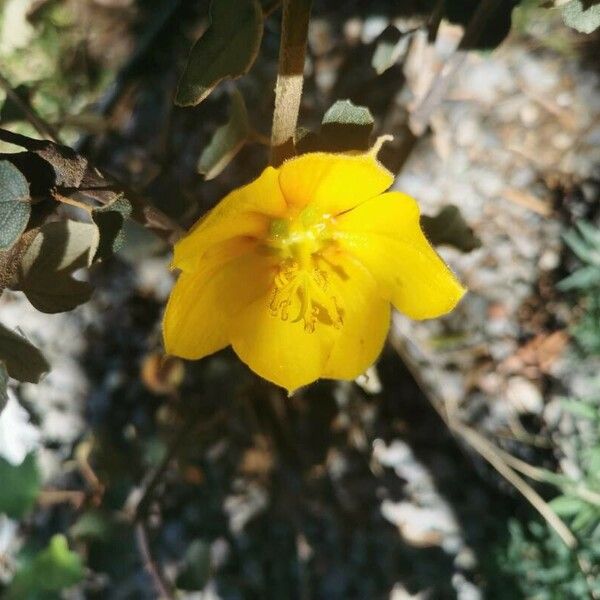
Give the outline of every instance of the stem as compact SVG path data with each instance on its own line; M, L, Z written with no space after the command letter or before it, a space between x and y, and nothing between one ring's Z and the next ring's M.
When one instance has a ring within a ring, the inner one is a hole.
M271 140L271 162L275 167L294 154L294 140L301 100L305 57L311 5L312 0L284 0L283 9L281 38L278 73L275 91L275 104Z

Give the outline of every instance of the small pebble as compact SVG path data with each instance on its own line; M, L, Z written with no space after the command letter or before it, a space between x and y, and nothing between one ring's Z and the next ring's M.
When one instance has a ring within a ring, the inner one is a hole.
M520 118L522 122L525 126L531 126L538 122L540 115L540 110L535 104L531 102L523 106L520 111Z
M514 409L519 413L541 414L543 408L543 398L539 389L530 381L522 377L516 376L510 378L507 385L506 398Z
M574 141L572 136L564 132L560 132L555 134L552 139L552 143L554 147L560 150L565 150L569 148L573 145Z
M551 271L557 268L560 262L560 257L558 253L553 250L548 249L543 252L538 261L538 266L541 270L546 271Z

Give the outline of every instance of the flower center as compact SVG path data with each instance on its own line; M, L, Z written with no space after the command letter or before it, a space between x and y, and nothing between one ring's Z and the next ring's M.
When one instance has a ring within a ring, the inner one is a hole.
M317 322L339 328L342 324L342 317L329 278L330 273L325 269L326 263L321 253L325 247L333 242L327 216L317 221L313 219L303 211L298 217L290 219L276 219L271 222L267 242L267 246L278 254L281 260L274 284L269 306L272 315L293 323L303 321L305 330L310 333L314 331Z

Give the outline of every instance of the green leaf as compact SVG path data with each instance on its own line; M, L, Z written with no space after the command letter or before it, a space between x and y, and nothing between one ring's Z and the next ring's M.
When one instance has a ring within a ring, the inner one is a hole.
M574 415L581 418L594 421L594 420L598 419L599 413L598 408L597 408L580 400L561 399L561 405L565 410Z
M330 107L323 118L319 134L309 132L297 141L297 149L299 153L318 151L335 152L340 152L356 150L361 151L367 150L370 146L370 138L374 123L373 116L367 107L354 105L350 100L340 100Z
M350 100L340 100L330 107L323 117L322 125L351 125L359 127L365 127L372 128L374 121L370 110L366 107L354 105Z
M481 242L475 235L464 219L458 207L454 205L447 205L435 216L421 216L421 225L425 234L431 243L435 245L449 245L458 249L463 252L468 252L481 246Z
M584 507L582 507L581 511L576 514L571 524L571 528L575 531L579 531L587 529L587 528L597 526L600 521L600 512L598 507L586 503Z
M26 228L31 211L29 185L26 179L14 165L7 161L0 161L0 250L7 250L17 241Z
M53 597L60 597L59 593L83 580L85 573L82 559L78 554L69 550L67 540L64 535L56 535L51 538L49 545L43 550L24 562L18 569L8 589L6 598L13 600L47 598L51 593Z
M33 507L39 494L41 482L34 454L29 454L20 465L15 466L0 457L0 491L0 514L3 513L14 519L20 519Z
M90 509L82 514L79 518L69 530L70 535L75 539L107 541L111 536L114 529L114 524L109 515L104 512L97 509Z
M600 478L600 445L584 449L584 454L587 465L587 471L595 476L595 477Z
M181 106L196 105L206 98L218 83L226 78L236 78L248 72L256 57L259 49L263 31L263 16L260 3L256 0L213 0L210 9L210 26L192 48L185 70L179 82L176 98L176 103Z
M575 289L580 289L585 290L600 284L600 268L596 266L588 266L579 269L567 277L558 282L557 288L562 291L567 291Z
M581 511L587 508L588 504L578 497L564 495L556 498L549 502L550 506L557 515L563 517L571 517L576 515Z
M185 556L183 569L177 579L177 588L188 591L195 590L202 590L206 585L210 576L211 569L210 550L210 546L204 541L199 539L193 541L188 548Z
M372 58L371 63L378 75L382 74L394 65L402 55L406 53L410 39L409 35L401 33L395 26L389 26L381 35L378 40Z
M247 111L243 97L237 89L232 93L231 102L230 117L228 122L217 129L211 141L201 154L198 165L198 171L205 176L206 181L212 179L221 173L241 149L249 138L250 130Z
M9 376L20 381L35 383L39 381L42 375L50 370L49 364L39 349L22 336L0 324L0 358Z
M588 34L596 30L600 25L600 3L588 0L572 0L561 7L564 23L580 32Z
M92 219L98 228L99 234L99 244L94 259L96 260L105 259L111 256L119 250L124 243L125 237L123 230L123 226L126 219L130 216L132 209L130 202L124 196L120 196L113 202L109 205L96 209L92 213Z
M592 225L588 222L582 219L577 222L576 226L579 231L584 239L592 246L599 250L600 250L600 228L596 227Z
M600 248L596 248L586 240L586 238L579 235L573 229L562 236L567 245L583 262L600 266Z
M8 395L7 388L8 380L9 376L5 364L0 360L0 415L5 407L8 401Z
M20 287L34 307L43 312L53 313L71 310L90 299L92 287L86 282L73 279L71 275L76 270L90 265L96 253L99 242L99 231L95 224L67 220L44 224L24 255L21 265Z

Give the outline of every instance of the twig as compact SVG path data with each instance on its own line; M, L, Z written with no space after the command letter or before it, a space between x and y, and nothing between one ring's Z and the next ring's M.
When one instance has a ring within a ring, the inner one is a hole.
M41 150L49 143L46 141L37 139L26 136L4 129L0 129L0 141L19 146L30 151L36 151Z
M57 504L70 503L73 507L77 509L81 507L86 498L86 494L79 490L67 490L45 489L40 492L36 502L42 506L52 506Z
M92 207L82 202L67 197L63 195L58 192L54 191L52 195L56 201L78 208L87 212L91 214L93 211Z
M409 120L410 129L417 136L423 135L427 128L432 115L446 96L449 88L457 72L464 63L466 56L465 50L474 45L478 42L482 32L483 26L500 4L501 0L481 0L477 8L469 22L456 52L449 59L439 72L426 95L417 107L413 110Z
M303 83L303 77L311 4L312 0L283 0L283 11L278 73L275 91L275 104L271 140L272 149L271 154L271 162L275 167L294 154L294 139L300 106Z
M135 527L135 537L137 546L143 561L144 568L152 578L155 588L159 594L159 598L169 600L174 600L175 596L169 584L163 574L157 562L153 559L148 538L148 533L144 522L138 522Z
M535 490L507 464L498 449L480 434L471 428L459 422L454 422L451 427L455 432L459 433L464 440L486 460L508 481L522 494L556 532L563 541L571 550L577 546L577 540L565 524Z
M561 489L566 493L576 496L588 503L600 507L600 493L578 484L574 483L564 476L558 475L541 468L537 467L519 459L499 449L498 450L505 462L518 471L535 481L545 483L549 483Z
M128 507L125 511L131 515L132 520L137 521L142 520L145 516L149 505L153 498L154 494L170 464L179 452L183 445L188 439L189 435L198 428L198 421L203 415L199 414L188 419L174 437L165 455L159 464L152 473L150 473L140 493L135 495L139 498L133 507ZM203 425L202 430L207 431L224 418L226 412L220 411L214 415Z
M5 92L7 96L23 113L26 118L42 137L47 138L57 143L60 143L60 138L56 129L48 123L26 102L15 92L10 83L2 73L0 73L0 86Z
M70 190L71 191L101 190L110 191L117 189L123 192L131 203L132 211L131 218L172 244L183 235L184 231L180 226L166 215L145 200L145 198L112 175L106 175L107 180L101 180L107 185L102 185ZM28 137L0 128L0 140L19 146L34 153L43 150L52 142ZM100 172L87 158L89 170ZM70 191L66 187L63 191Z
M279 8L281 4L281 0L270 0L270 2L262 2L263 18L266 19Z
M105 491L105 487L93 469L90 463L90 457L93 447L93 442L91 438L87 438L78 444L75 450L75 459L79 469L80 474L91 488L92 498L99 503Z
M146 513L154 494L169 466L191 433L197 430L198 422L203 413L199 413L187 420L182 428L174 437L165 455L160 463L150 475L141 492L135 491L128 500L124 512L133 521L138 549L143 559L145 569L150 575L161 598L169 600L176 597L171 590L171 586L162 571L158 562L153 559L148 538L146 523ZM211 417L202 429L207 431L225 416L225 411L219 411ZM138 498L132 507L128 505L133 497Z
M426 95L417 107L412 111L409 121L410 128L413 133L418 136L422 136L428 128L431 117L446 96L451 83L456 73L464 63L467 55L463 52L452 55L441 69Z
M125 192L132 206L132 218L170 243L173 243L183 235L184 230L166 215L150 204L136 192L112 175L112 180ZM41 117L34 108L15 93L7 79L0 72L0 87L4 88L7 95L20 107L27 119L43 137L48 138L56 144L61 144L58 132ZM6 142L15 144L32 151L43 149L48 142L31 138L5 130L0 130L0 139ZM87 158L90 168L100 171ZM176 7L179 1L172 4Z
M444 0L437 0L428 22L427 24L428 42L430 43L434 43L443 17L444 16L445 2Z
M524 192L515 188L505 187L501 195L509 201L524 207L544 217L549 217L552 213L552 207L539 198L530 193Z

